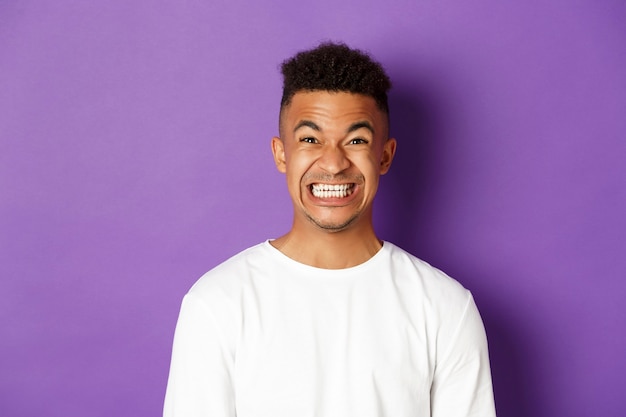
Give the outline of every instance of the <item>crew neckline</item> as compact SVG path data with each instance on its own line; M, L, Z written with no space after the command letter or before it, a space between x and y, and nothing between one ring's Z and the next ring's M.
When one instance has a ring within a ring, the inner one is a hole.
M278 249L274 247L271 243L274 239L268 239L263 244L263 246L282 262L305 271L325 275L343 275L359 271L370 267L378 262L391 248L391 244L386 241L382 240L382 246L374 255L364 262L357 265L345 268L335 269L329 269L317 267L302 263L293 259L286 255Z

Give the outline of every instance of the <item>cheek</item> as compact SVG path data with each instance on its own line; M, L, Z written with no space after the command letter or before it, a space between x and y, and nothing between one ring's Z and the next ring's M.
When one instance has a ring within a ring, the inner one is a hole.
M315 159L313 155L311 155L300 153L296 153L291 155L286 160L286 169L288 175L294 178L302 178L310 168L312 166Z
M371 177L373 175L377 176L380 170L380 156L372 152L366 155L362 155L359 159L355 159L355 164L359 169L363 175L367 177Z
M289 188L291 188L293 192L297 192L302 182L303 177L306 172L305 168L299 161L295 160L287 160L286 169L286 177Z

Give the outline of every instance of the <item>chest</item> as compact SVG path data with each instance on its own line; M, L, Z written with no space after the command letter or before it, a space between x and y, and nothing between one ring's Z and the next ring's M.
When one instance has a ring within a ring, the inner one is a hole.
M237 396L241 407L259 410L290 406L289 411L299 413L320 408L355 410L368 404L375 408L383 404L396 404L391 407L409 407L412 411L428 394L434 370L434 335L428 325L427 312L417 295L399 294L393 286L364 283L350 285L295 285L279 283L258 288L245 295L242 319L235 355L235 376ZM367 410L360 410L363 416L369 415Z

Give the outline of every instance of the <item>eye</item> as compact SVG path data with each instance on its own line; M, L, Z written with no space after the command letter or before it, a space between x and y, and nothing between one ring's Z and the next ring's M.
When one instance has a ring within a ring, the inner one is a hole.
M302 142L314 144L317 143L317 139L313 137L305 137L299 140Z
M360 138L355 138L350 140L349 144L365 144L369 143L366 139Z

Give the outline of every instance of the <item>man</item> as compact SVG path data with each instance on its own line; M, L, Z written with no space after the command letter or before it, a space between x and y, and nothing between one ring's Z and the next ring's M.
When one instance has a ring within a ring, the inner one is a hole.
M377 239L372 222L372 205L380 177L390 169L397 143L389 137L387 93L391 83L381 66L365 54L344 45L322 44L283 63L284 86L278 136L270 143L278 171L285 173L294 211L292 228L287 234L245 250L204 275L184 298L176 331L164 413L165 417L314 417L454 417L495 415L484 327L470 293L446 275L390 243Z

